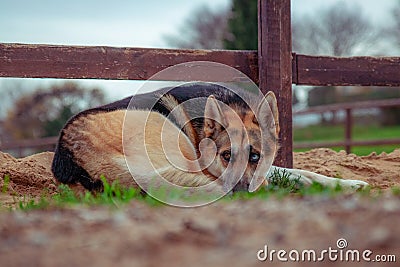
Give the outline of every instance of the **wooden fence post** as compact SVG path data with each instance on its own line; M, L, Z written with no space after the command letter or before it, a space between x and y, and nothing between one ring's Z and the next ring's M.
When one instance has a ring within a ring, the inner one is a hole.
M346 114L345 123L345 147L346 153L351 153L352 134L352 109L350 108L346 108L345 110Z
M259 86L264 94L269 91L273 91L277 97L280 120L280 139L281 147L278 155L275 161L276 165L289 168L293 167L293 153L292 149L293 145L292 132L292 74L291 17L290 0L258 0L258 55L259 77Z

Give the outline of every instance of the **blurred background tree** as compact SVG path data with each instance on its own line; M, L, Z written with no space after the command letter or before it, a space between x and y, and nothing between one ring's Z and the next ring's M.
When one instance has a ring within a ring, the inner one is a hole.
M169 46L180 48L203 49L230 49L253 50L257 49L258 28L257 23L257 0L232 0L231 8L223 8L214 11L206 6L202 6L195 10L188 17L182 24L178 30L178 34L163 36Z
M257 4L257 0L232 0L230 14L228 17L228 28L227 26L228 33L223 36L225 36L224 43L224 48L234 50L258 50L258 37Z
M81 87L75 83L68 82L63 84L50 86L49 88L37 88L35 91L21 95L15 102L13 106L9 109L3 123L3 128L2 141L13 140L18 140L36 138L53 136L57 136L60 130L69 118L83 109L100 105L105 102L105 97L103 93L100 89L94 88L90 89Z
M388 37L393 40L394 40L398 50L400 50L400 1L397 1L397 5L393 8L392 13L392 15L394 23L389 28L388 33L389 31L389 35Z
M292 20L293 47L293 51L298 53L316 55L343 56L351 56L360 53L362 54L367 52L368 46L377 35L377 30L371 24L360 6L354 5L350 6L346 1L323 9L311 16L307 15ZM326 86L322 87L314 87L308 91L308 106L315 106L340 102L342 91L333 86Z
M377 31L363 11L362 7L355 4L351 5L347 2L341 2L335 5L326 7L317 12L312 15L305 15L297 18L293 18L292 24L293 44L293 50L300 53L318 55L341 56L350 56L358 54L366 54L369 44L377 37Z
M225 39L228 32L227 28L229 11L225 9L214 11L206 6L202 6L193 12L193 14L186 19L178 31L179 33L175 35L166 35L164 38L167 44L172 47L196 49L222 49L224 46L223 40Z

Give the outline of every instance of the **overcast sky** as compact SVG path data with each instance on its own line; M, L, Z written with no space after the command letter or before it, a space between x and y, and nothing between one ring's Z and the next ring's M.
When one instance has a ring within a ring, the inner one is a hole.
M114 1L106 0L9 0L0 0L0 42L7 42L88 45L131 46L140 47L166 47L162 36L169 33L175 33L175 30L189 13L200 5L207 5L214 9L226 7L230 0L175 0L169 1L157 0L118 0Z
M0 42L37 43L58 44L97 45L152 47L166 47L163 35L175 33L186 17L190 15L193 10L202 5L207 5L214 9L222 8L230 5L230 0L135 0L50 0L0 0ZM374 22L384 22L388 17L389 8L398 0L348 0L347 3L358 3ZM292 0L292 12L294 16L301 14L316 12L321 8L342 1L340 0Z
M175 33L186 17L190 15L192 11L202 5L207 5L213 9L226 7L230 4L230 0L171 0L167 1L157 0L73 0L0 0L0 42L11 43L31 43L77 45L98 45L144 47L167 47L163 36ZM389 10L398 0L348 0L347 3L358 3L374 23L388 24ZM334 4L342 0L292 0L292 14L296 16L317 12L321 7ZM132 87L131 83L108 81L101 84L105 86L118 85L121 89L122 94L130 94L126 89ZM32 86L44 80L29 80ZM4 82L10 79L0 79L0 85ZM86 83L98 83L94 81L86 81Z

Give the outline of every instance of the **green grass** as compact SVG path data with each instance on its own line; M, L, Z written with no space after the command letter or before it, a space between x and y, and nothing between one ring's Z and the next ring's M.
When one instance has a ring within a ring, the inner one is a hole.
M38 199L34 199L26 197L19 201L17 209L25 211L36 209L45 209L57 207L66 207L74 205L84 205L88 206L97 205L108 205L114 208L118 208L131 201L141 201L151 206L160 206L165 205L147 194L142 194L139 189L121 187L116 180L110 185L103 176L102 179L104 187L104 192L94 194L89 192L82 194L77 194L66 185L60 185L57 194L51 196L46 192ZM340 186L333 188L326 187L314 182L311 186L305 186L299 181L300 177L291 177L292 174L285 171L276 171L271 173L269 179L270 183L265 187L253 193L245 192L236 193L224 196L222 201L230 201L251 199L254 198L267 199L271 197L281 198L291 196L299 196L297 197L320 195L325 195L330 197L335 196L344 192ZM169 199L179 198L182 197L182 192L169 191L168 194ZM400 189L394 187L392 191L394 195L400 195ZM166 194L165 190L159 190L159 192L151 192L157 194L162 197ZM361 191L368 196L369 189Z
M8 174L4 176L4 181L1 192L4 193L6 193L8 191L8 187L10 182L10 177Z
M77 194L66 185L60 185L57 194L50 196L45 193L41 196L39 200L36 200L25 198L19 202L18 207L21 210L43 209L53 207L65 207L73 205L109 205L118 208L134 199L146 202L147 203L152 206L160 205L160 202L150 197L151 196L141 194L141 190L132 187L128 188L124 188L119 185L118 181L115 181L111 184L108 183L104 177L102 177L104 191L100 193L85 192L85 194Z
M300 176L296 177L290 177L293 175L285 171L279 171L277 170L270 174L269 179L269 184L265 187L253 193L245 192L239 192L232 195L228 195L223 198L226 200L249 199L256 198L267 199L271 197L275 197L280 199L289 196L299 197L321 195L332 197L336 196L345 192L346 191L339 185L333 188L325 186L315 182L308 186L303 185L300 181ZM370 188L365 188L367 189L360 190L356 193L361 193L368 196Z
M344 127L341 125L313 125L302 128L294 128L293 134L295 142L302 142L311 141L315 142L320 141L340 141L344 140ZM376 125L355 125L352 132L353 136L352 137L353 140L366 140L383 139L400 138L400 125L384 127ZM382 146L360 146L352 147L352 153L362 156L367 155L373 152L379 153L384 152L390 153L395 149L400 147L400 145L384 145ZM345 149L342 147L333 147L332 149L337 151ZM310 149L296 149L295 152L306 151Z

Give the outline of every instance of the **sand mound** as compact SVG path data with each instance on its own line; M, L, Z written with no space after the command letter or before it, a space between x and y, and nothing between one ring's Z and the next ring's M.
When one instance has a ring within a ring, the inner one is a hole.
M348 154L344 151L338 152L328 149L322 148L300 153L295 153L294 160L294 167L319 173L327 176L338 177L345 179L356 179L368 182L371 186L375 186L383 189L400 184L400 148L389 154L383 153L379 154L373 153L367 156L360 157L353 154Z
M374 186L384 189L396 185L400 185L400 148L389 154L383 153L379 155L374 153L368 156L360 157L353 154L347 154L343 151L339 153L329 149L315 149L307 152L299 153L294 153L294 167L297 168L316 172L324 175L346 179L357 179L365 181ZM57 190L57 182L54 178L50 170L53 153L48 152L37 154L24 158L16 159L9 155L0 152L0 189L4 184L4 176L9 175L10 179L8 190L9 194L24 196L40 196L45 190L51 194Z
M56 191L56 182L50 170L53 156L53 153L48 152L42 153L19 159L14 158L8 154L2 153L0 151L0 187L3 187L4 183L4 178L8 175L10 179L8 186L8 192L12 194L38 196L46 190L51 193Z

